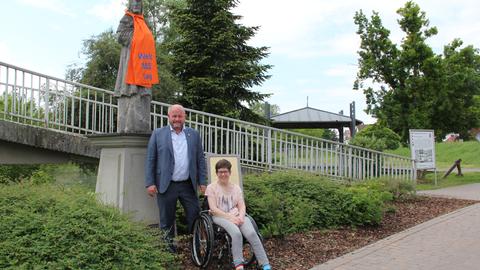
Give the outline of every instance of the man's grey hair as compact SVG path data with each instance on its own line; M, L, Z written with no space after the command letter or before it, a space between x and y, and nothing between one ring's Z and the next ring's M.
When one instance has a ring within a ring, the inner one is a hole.
M184 114L185 112L185 110L183 106L179 104L175 104L171 106L168 109L168 114L170 114L172 110L176 109L180 109Z

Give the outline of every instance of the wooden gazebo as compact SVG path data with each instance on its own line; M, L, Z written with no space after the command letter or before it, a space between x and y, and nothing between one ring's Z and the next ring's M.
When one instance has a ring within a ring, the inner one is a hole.
M355 119L351 117L340 114L325 111L313 108L307 106L307 107L288 112L271 117L273 127L284 129L317 128L322 128L326 129L333 128L338 129L339 133L339 141L342 142L344 141L343 127L350 127L350 134L355 134L352 130L358 125L363 124L362 120ZM351 116L355 114L351 112Z

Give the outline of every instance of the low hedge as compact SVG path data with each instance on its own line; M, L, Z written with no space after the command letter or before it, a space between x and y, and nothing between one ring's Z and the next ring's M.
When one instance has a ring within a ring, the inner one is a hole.
M247 212L251 214L257 222L264 236L282 236L289 233L304 231L312 229L318 229L345 226L377 225L381 222L384 210L384 203L392 199L392 194L382 185L350 185L339 184L313 174L295 171L285 172L275 172L270 174L250 175L245 176L244 183L245 197L247 205Z
M166 252L157 230L147 229L144 225L131 222L127 216L121 214L115 209L101 205L96 201L94 193L79 187L66 187L50 184L35 185L31 184L23 184L1 185L0 190L0 269L157 269L174 268L174 257Z
M19 182L26 179L30 178L31 175L40 168L40 165L0 165L0 184L7 184Z
M0 269L28 269L32 268L67 269L175 269L175 258L165 251L158 229L150 230L143 225L131 222L127 216L119 214L118 210L99 204L95 199L95 194L87 189L72 185L51 184L50 173L40 170L31 174L28 181L16 184L0 185ZM352 185L339 184L313 174L295 171L245 176L244 185L247 210L256 220L264 236L283 236L289 233L342 226L352 226L375 225L381 222L386 202L395 198L401 198L414 194L414 188L411 184L386 179L367 181Z
M31 165L0 165L0 184L12 184L28 182L41 183L51 183L56 182L65 185L77 185L79 184L87 186L93 189L95 188L97 165L86 163L66 163L64 164L53 164Z

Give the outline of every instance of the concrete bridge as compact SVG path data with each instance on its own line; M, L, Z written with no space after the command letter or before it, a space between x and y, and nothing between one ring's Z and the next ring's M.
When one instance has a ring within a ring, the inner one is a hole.
M100 155L100 150L95 146L84 136L28 125L0 120L0 164L36 164L74 162L81 162L98 163Z

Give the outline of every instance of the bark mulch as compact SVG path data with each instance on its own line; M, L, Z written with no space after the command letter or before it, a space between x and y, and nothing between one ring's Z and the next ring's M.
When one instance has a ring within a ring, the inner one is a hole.
M289 235L283 238L269 238L263 242L273 269L294 270L310 269L314 266L335 258L421 223L450 212L477 203L475 201L420 196L406 200L393 202L386 213L380 225L376 226L351 228L350 227L335 229L311 231ZM183 240L179 245L179 254L182 261L182 269L196 269L190 259L188 240ZM227 264L219 265L217 261L212 261L210 269L231 269Z

